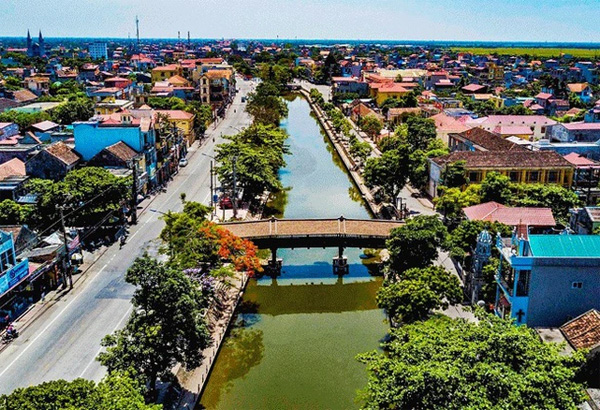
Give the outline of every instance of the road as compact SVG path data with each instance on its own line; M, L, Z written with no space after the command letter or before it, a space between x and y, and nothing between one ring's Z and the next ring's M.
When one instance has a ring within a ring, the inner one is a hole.
M238 133L237 129L249 125L251 121L240 99L255 87L252 83L238 79L239 92L236 96L224 119L209 129L207 142L200 148L195 144L189 155L189 164L180 170L168 187L167 192L157 196L147 210L141 214L137 225L132 227L126 244L121 250L116 243L94 264L76 284L73 290L60 299L39 318L23 331L20 337L0 354L0 394L8 393L17 388L57 379L71 380L80 377L97 381L104 376L105 370L95 359L101 349L100 342L104 336L123 326L131 311L130 300L135 288L124 281L124 273L136 258L145 252L156 253L159 243L157 238L164 226L160 212L178 211L182 209L180 194L186 192L187 199L208 204L210 199L210 182L209 178L210 158L201 154L214 155L214 146L224 141L220 136ZM159 212L150 212L151 208Z

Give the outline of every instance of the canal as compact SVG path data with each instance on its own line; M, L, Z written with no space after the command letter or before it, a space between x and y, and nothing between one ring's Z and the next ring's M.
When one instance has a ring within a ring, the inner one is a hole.
M360 258L361 250L346 249L351 273L342 279L333 276L331 263L337 249L278 250L278 257L283 258L282 275L275 280L267 277L250 281L238 311L237 320L219 354L200 402L206 409L340 409L357 408L356 391L365 386L367 380L364 366L355 360L356 354L376 349L387 330L382 311L376 307L375 296L381 279L373 276ZM369 214L333 148L311 112L309 104L302 97L288 99L289 115L280 125L291 135L288 141L292 154L286 158L287 165L280 174L285 189L271 202L269 211L276 216L290 218L325 217L370 218Z

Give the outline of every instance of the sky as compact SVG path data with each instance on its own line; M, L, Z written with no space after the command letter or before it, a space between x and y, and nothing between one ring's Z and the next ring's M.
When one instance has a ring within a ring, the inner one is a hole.
M176 38L178 29L185 38L189 29L192 38L270 38L295 39L405 40L513 41L557 42L600 42L600 0L300 0L18 0L0 0L0 36L25 36L28 28L35 34L40 28L46 37L135 37L135 15L140 18L140 37L145 38Z

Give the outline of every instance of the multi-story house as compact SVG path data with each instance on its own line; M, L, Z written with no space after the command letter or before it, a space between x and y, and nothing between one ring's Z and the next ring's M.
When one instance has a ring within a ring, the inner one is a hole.
M517 324L526 324L531 327L557 327L569 320L593 308L600 309L600 246L600 235L527 235L524 229L516 229L512 239L504 240L498 237L495 243L501 254L501 262L496 276L497 294L494 310L498 316L515 319Z
M89 121L73 123L75 144L75 149L81 156L84 161L89 161L102 150L120 141L125 143L139 154L144 156L146 178L152 186L156 181L156 169L157 159L155 146L156 141L153 117L136 118L130 113L126 111L106 116L96 116Z

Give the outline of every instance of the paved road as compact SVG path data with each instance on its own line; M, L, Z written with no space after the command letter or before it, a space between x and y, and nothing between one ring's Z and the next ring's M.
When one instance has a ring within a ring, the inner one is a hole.
M140 215L138 224L132 228L127 244L120 251L118 245L113 245L76 284L74 290L67 294L22 333L21 337L0 354L0 393L8 393L18 387L23 387L61 378L69 380L81 377L98 381L104 376L105 370L95 359L99 352L102 337L123 326L131 310L130 302L134 289L124 281L124 273L134 260L146 250L155 254L158 243L157 238L164 224L159 213L147 211ZM208 204L210 195L209 165L211 160L200 152L213 156L215 145L223 141L220 136L238 133L236 129L250 125L250 118L245 112L240 98L252 89L253 84L238 79L240 90L224 119L207 131L209 135L208 142L199 149L195 146L190 153L188 166L182 169L169 186L167 192L157 196L149 208L162 212L181 210L180 194L185 192L188 199Z

